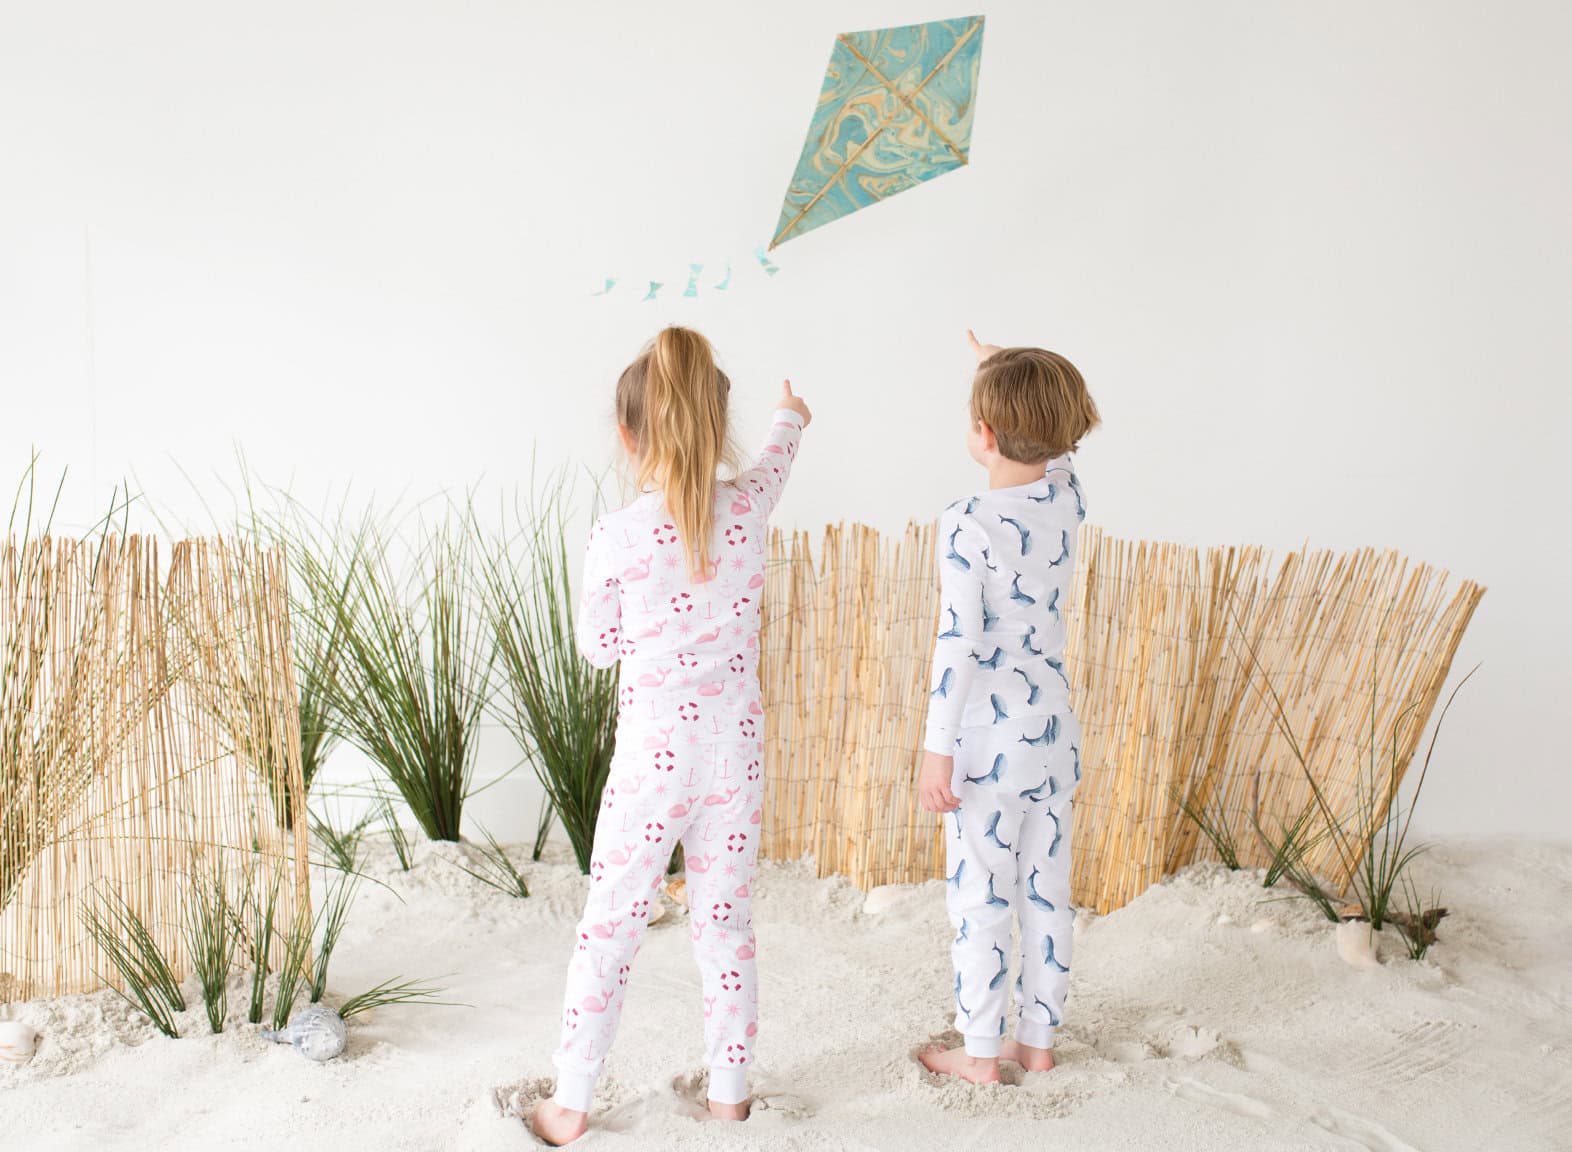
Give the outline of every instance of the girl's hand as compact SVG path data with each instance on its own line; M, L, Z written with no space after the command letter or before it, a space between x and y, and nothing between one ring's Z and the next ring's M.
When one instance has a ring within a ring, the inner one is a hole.
M804 428L811 422L812 416L810 409L804 401L793 393L790 381L786 379L783 383L782 394L777 406L778 409L790 410L801 416Z
M995 354L1002 350L999 346L980 343L973 331L968 328L967 335L969 343L979 365Z
M920 803L924 810L935 813L945 813L960 808L960 801L953 793L950 786L953 778L953 757L940 755L929 751L925 751L918 781Z

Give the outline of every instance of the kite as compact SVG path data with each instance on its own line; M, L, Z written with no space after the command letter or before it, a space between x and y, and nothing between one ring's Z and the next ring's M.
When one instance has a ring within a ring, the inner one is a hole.
M985 17L980 15L913 25L840 34L836 40L804 146L784 199L771 247L967 164Z

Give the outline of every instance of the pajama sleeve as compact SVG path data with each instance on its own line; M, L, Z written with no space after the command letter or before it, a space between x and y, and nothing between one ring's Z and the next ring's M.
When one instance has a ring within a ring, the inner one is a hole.
M982 606L986 540L980 528L956 505L942 516L936 546L940 583L940 611L939 632L934 651L924 749L942 755L952 755L968 694L981 660L988 659L995 646L991 641L985 642Z
M778 502L796 454L803 426L802 416L792 410L781 409L774 412L771 430L754 464L737 478L736 484L749 494L756 510L766 518Z
M583 570L582 587L576 623L576 639L580 653L595 668L609 668L619 660L621 634L620 591L615 551L610 533L603 520L597 520L589 536Z

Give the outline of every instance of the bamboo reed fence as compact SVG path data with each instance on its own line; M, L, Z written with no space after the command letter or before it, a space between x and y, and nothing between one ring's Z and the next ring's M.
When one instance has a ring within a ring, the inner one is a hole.
M1198 548L1117 539L1085 527L1068 614L1067 664L1083 736L1083 778L1075 799L1072 891L1078 904L1103 913L1122 906L1165 874L1215 853L1180 807L1188 799L1227 827L1245 865L1265 863L1255 821L1273 835L1315 800L1282 726L1272 692L1331 810L1360 849L1373 830L1362 816L1413 757L1483 587L1385 551L1294 551L1275 564L1261 547ZM759 668L765 700L768 789L761 850L773 859L813 855L820 875L843 874L862 887L941 876L944 850L937 818L919 810L915 791L938 611L932 525L913 525L891 540L860 524L827 528L816 566L807 534L772 535ZM1352 863L1329 836L1308 856L1313 869L1335 884L1346 883Z
M116 978L83 924L83 913L108 889L142 916L179 976L186 971L181 925L191 872L222 860L236 902L279 885L279 924L310 908L304 817L281 827L278 810L286 789L301 796L298 715L288 644L287 578L283 554L219 540L188 540L173 547L167 581L161 581L158 545L151 538L107 536L83 541L44 538L0 544L0 984L0 1001L93 990Z

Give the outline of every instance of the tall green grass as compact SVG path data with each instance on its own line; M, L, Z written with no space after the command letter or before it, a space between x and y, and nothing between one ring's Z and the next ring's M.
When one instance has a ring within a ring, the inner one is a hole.
M557 818L569 838L580 870L588 873L597 815L613 752L618 701L617 669L597 669L581 658L576 648L570 554L577 554L586 527L574 523L569 485L560 479L549 485L513 534L490 542L481 568L485 613L495 639L496 656L504 685L494 712L522 746Z
M157 1030L170 1037L179 1036L175 1013L185 1011L187 1005L171 965L145 921L116 890L101 887L95 904L88 906L83 915L84 926L125 986L115 989L118 995L144 1014Z
M239 945L239 920L230 893L223 856L219 856L209 865L193 854L189 871L183 922L187 959L198 980L210 1029L214 1034L223 1032L227 1013L229 976Z
M423 530L414 550L412 581L398 578L393 536L386 526L367 519L357 543L358 561L344 572L342 584L306 570L309 592L319 611L330 615L342 632L342 660L327 693L343 735L373 761L409 807L421 830L432 840L458 841L464 801L469 792L479 726L488 700L492 644L479 608L472 603L472 536L447 524Z

